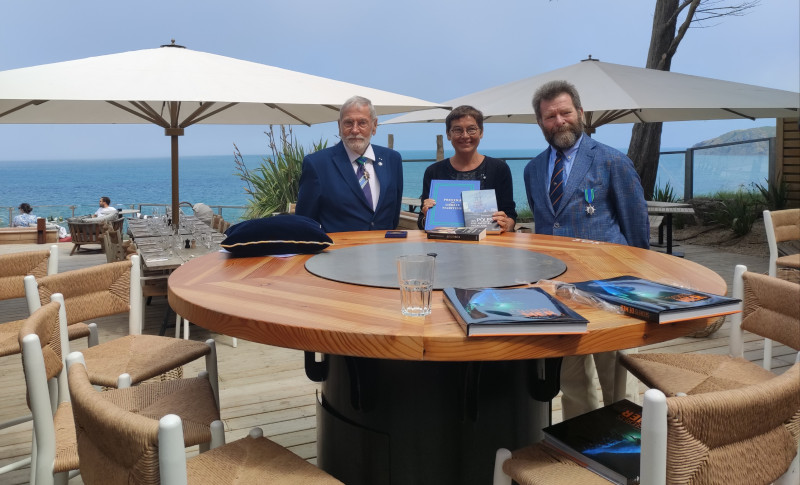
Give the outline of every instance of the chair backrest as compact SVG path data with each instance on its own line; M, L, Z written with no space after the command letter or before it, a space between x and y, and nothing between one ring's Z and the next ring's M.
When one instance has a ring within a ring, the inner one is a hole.
M158 468L158 420L124 410L102 396L90 383L85 366L74 360L74 354L70 358L69 372L69 386L75 423L81 474L85 484L123 484L134 483L143 485L160 483Z
M642 430L641 483L665 483L663 477L666 472L666 483L716 483L737 484L770 483L786 472L796 455L800 436L800 364L796 364L783 374L759 384L731 390L665 398L659 390L651 389L645 393Z
M743 331L746 330L771 340L775 340L800 352L800 285L774 277L750 272L742 264L735 267L732 293L733 297L742 299L742 312L731 316L730 354L735 357L743 357ZM765 350L764 368L771 369L771 352ZM768 341L764 346L772 344Z
M222 216L215 213L212 217L212 221L211 226L214 230L221 232L222 231L219 231L220 225L222 221Z
M115 229L104 232L102 236L104 242L103 244L108 263L124 261L128 255L122 236L121 231Z
M59 295L54 295L54 301L42 306L27 319L21 328L19 338L28 397L28 403L32 413L35 437L36 461L32 463L32 475L39 477L52 477L56 451L57 432L53 418L58 405L69 400L67 377L64 359L68 349L66 326L60 324L64 317L63 305ZM48 386L50 379L55 379L55 386Z
M763 216L770 254L769 267L769 276L777 276L776 260L780 257L778 243L797 240L800 240L800 209L788 209L786 210L775 211L763 210Z
M25 276L31 274L38 278L58 273L58 245L52 245L49 250L31 251L0 255L0 300L25 297L25 290L23 281Z
M25 277L25 286L28 308L31 313L50 300L52 294L59 293L64 294L67 325L79 322L83 322L96 318L125 312L129 312L129 334L134 335L141 334L142 324L142 311L141 270L139 256L135 255L128 260L100 265L66 272L41 278Z

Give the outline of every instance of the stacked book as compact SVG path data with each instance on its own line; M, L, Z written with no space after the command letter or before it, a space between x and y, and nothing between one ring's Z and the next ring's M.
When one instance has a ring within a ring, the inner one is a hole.
M486 234L500 234L501 230L499 224L491 217L498 210L495 189L480 190L480 181L474 180L431 180L430 197L436 201L436 205L427 211L425 222L425 229L429 239L448 239L478 241L483 240Z

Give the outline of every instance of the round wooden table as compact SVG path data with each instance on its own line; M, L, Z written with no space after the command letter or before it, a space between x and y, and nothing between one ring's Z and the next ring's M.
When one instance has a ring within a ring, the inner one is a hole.
M399 290L353 285L320 278L305 270L306 254L288 258L234 258L218 252L190 260L169 277L169 304L178 314L212 331L265 344L327 354L322 363L309 362L308 375L322 382L322 395L318 405L318 465L347 483L489 483L495 448L524 446L539 436L542 417L548 414L539 401L547 402L556 394L536 391L542 383L545 359L638 347L679 337L701 330L715 319L705 319L660 325L572 303L571 307L590 321L588 334L467 338L443 302L440 290L433 293L432 314L423 318L401 316L399 309ZM725 295L726 284L717 273L694 262L656 252L606 243L521 233L507 233L477 242L436 242L440 244L484 244L521 248L553 256L565 262L568 269L557 280L573 282L627 274ZM391 244L398 241L427 241L423 231L408 231L408 239L386 239L381 231L330 234L335 244L328 251L365 244Z

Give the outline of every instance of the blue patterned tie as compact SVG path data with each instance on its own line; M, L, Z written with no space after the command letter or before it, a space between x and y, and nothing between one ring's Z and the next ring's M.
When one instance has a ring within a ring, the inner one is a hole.
M361 155L356 161L358 165L356 173L359 179L359 184L365 196L369 206L373 209L373 203L370 185L369 182L369 174L365 168L365 163L369 160Z
M558 209L563 193L563 181L564 155L561 151L557 151L556 158L554 164L553 171L549 187L550 189L550 198L554 211Z

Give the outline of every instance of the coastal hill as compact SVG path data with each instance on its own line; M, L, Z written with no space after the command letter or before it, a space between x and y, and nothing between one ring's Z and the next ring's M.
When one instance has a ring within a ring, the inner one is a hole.
M691 148L698 148L706 146L742 141L773 137L777 136L775 126L765 126L755 128L731 131L714 138L697 143ZM722 147L714 149L714 155L768 155L768 142L759 142Z

